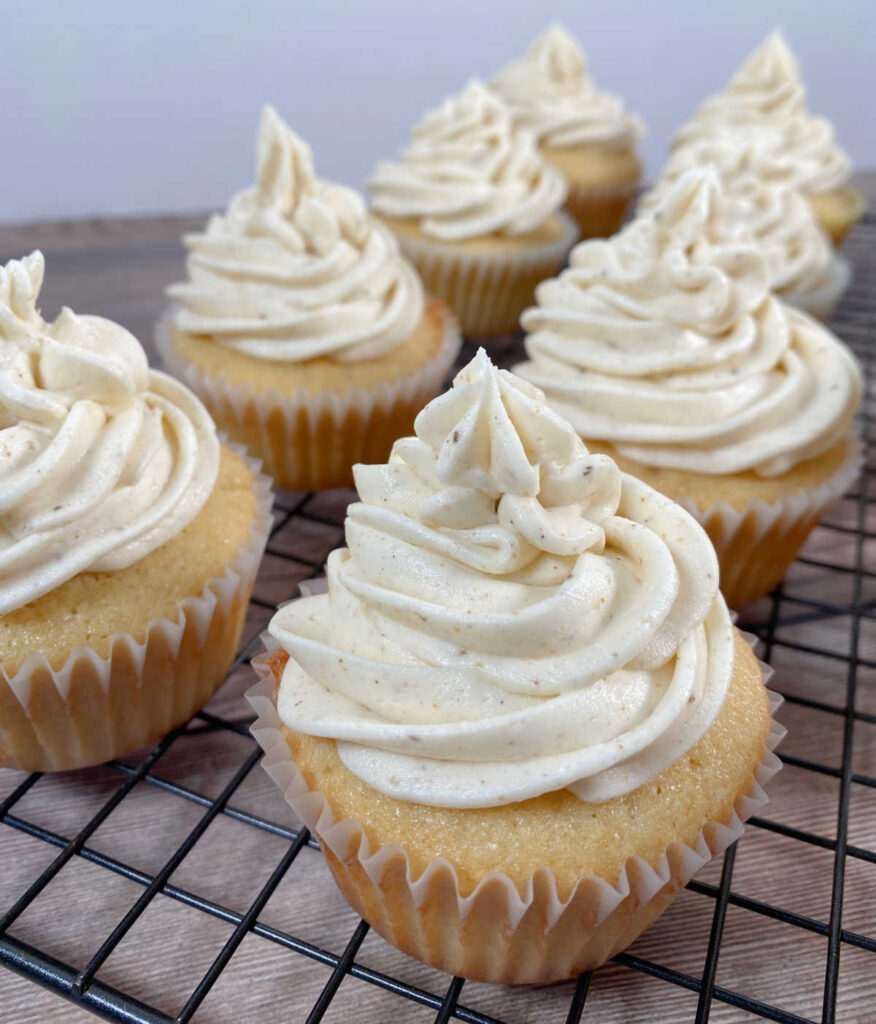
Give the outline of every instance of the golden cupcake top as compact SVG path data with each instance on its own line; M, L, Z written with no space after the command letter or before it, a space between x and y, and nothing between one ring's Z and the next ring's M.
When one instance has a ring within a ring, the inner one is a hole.
M693 116L676 134L674 146L685 146L726 131L741 133L746 140L756 141L759 167L762 173L808 192L819 192L838 188L846 182L850 173L850 159L835 141L832 125L827 119L811 115L807 109L805 88L800 77L799 64L781 32L776 29L734 74L723 91L706 99Z
M211 218L204 232L185 236L188 251L188 280L167 290L176 303L175 327L186 334L210 337L216 343L261 360L297 362L323 357L343 362L370 359L392 351L410 337L423 316L424 298L421 283L413 267L402 257L392 232L370 216L363 200L356 191L316 178L311 150L269 106L263 109L258 135L255 185L235 195L225 213Z
M536 305L523 314L528 360L515 371L544 390L555 409L569 419L584 439L610 442L619 454L642 464L718 476L753 471L762 476L776 476L832 447L846 436L861 396L861 374L853 355L830 331L805 314L781 302L770 292L770 273L765 256L745 226L728 216L716 171L710 167L684 173L653 212L643 214L611 239L582 242L571 253L568 270L536 288Z
M520 236L536 230L556 214L566 199L567 187L562 175L541 157L534 134L515 126L510 110L498 96L474 79L462 92L426 113L413 129L411 141L398 162L378 162L369 185L374 211L390 218L414 218L424 234L437 240L450 242L491 235Z
M36 252L20 261L14 260L0 269L0 615L20 608L82 572L107 572L126 568L179 533L200 511L213 489L219 467L219 444L212 421L202 405L189 390L165 374L150 369L142 346L125 328L101 317L78 315L67 307L49 324L36 307L45 269L42 253Z
M279 690L278 713L291 730L335 739L342 762L368 785L401 800L450 807L492 807L568 787L583 800L602 801L633 790L689 749L704 734L722 705L733 671L734 641L727 609L718 593L718 560L704 531L682 508L621 471L608 457L590 454L569 424L553 412L542 393L511 373L495 369L482 349L457 376L450 390L427 405L416 419L414 436L397 440L387 464L355 467L359 501L349 506L345 526L347 547L333 552L327 562L328 593L296 600L278 611L269 629L289 655Z
M560 25L552 24L536 39L525 57L510 64L490 80L490 88L502 98L511 110L516 124L534 133L543 146L561 148L595 144L623 148L633 147L645 132L640 117L627 111L619 97L598 89L588 72L585 56L574 37Z

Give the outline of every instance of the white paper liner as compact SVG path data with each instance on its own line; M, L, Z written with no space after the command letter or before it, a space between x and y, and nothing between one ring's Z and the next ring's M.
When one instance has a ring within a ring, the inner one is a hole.
M828 279L821 287L804 292L794 291L777 292L776 294L785 302L803 310L821 321L827 321L831 315L839 300L849 286L852 276L852 269L849 261L839 254L833 253Z
M180 601L176 620L159 616L149 621L142 643L125 630L114 633L109 640L110 654L104 657L88 646L74 647L62 667L54 670L42 652L30 655L12 677L7 677L0 664L0 766L32 770L66 770L100 762L146 745L185 720L208 700L223 681L239 640L237 625L242 626L251 591L272 523L272 493L270 480L240 446L222 442L245 461L253 475L257 510L244 543L228 564L223 575L208 580L201 594ZM40 764L25 763L15 754L22 744L11 734L21 713L43 741ZM136 704L111 707L100 705L99 695L108 700L112 688L124 687L120 697L143 698ZM218 621L223 624L223 642L230 652L205 646ZM221 659L227 662L217 670L201 672L191 660L201 654L213 669ZM163 706L156 692L159 686L168 687L172 706ZM55 718L49 723L38 720L47 705L55 707ZM150 678L158 664L165 675L160 684ZM120 734L111 731L118 715L123 720ZM85 721L90 711L98 714L96 721ZM184 664L177 664L185 640Z
M257 717L250 730L265 753L262 765L279 788L295 813L341 864L356 861L378 887L390 861L402 856L406 865L405 881L415 906L420 908L434 875L449 872L452 877L460 921L464 921L482 893L499 886L510 913L502 919L504 926L516 931L535 898L536 874L541 889L545 882L549 888L549 901L543 929L545 936L551 933L583 887L598 894L598 908L593 924L602 925L631 895L638 909L652 901L671 882L680 890L705 864L722 853L744 833L744 822L765 806L769 799L763 787L781 769L781 761L773 751L787 732L773 717L783 698L767 689L771 722L763 755L751 790L737 798L728 821L704 823L692 847L677 841L665 849L655 865L638 856L627 859L615 883L596 875L583 875L565 901L559 898L554 874L546 867L536 872L522 896L510 878L502 872L493 872L483 878L468 896L462 896L454 867L444 859L433 860L418 878L413 878L405 851L395 843L372 851L361 823L350 819L337 822L324 796L310 788L296 765L281 731L282 724L273 698L277 682L267 661L279 644L267 632L261 636L265 649L252 663L260 681L245 694ZM772 668L758 659L765 687L773 673ZM393 883L400 884L399 872L393 871ZM501 976L478 980L516 980ZM755 637L741 634L752 647ZM549 980L546 976L525 980Z
M440 298L452 308L462 331L468 337L488 338L512 333L519 329L519 316L532 303L535 286L542 280L555 275L565 263L568 253L579 237L579 229L573 218L561 211L555 215L562 225L562 234L557 240L523 250L471 253L436 240L396 235L400 246L419 272L427 292Z
M414 416L424 404L439 393L462 344L458 326L452 315L445 315L442 341L437 354L416 372L378 383L373 389L354 387L343 393L328 391L312 396L302 387L289 394L273 389L259 393L249 383L235 384L224 378L214 378L184 358L173 345L172 334L175 307L169 307L156 324L155 339L160 354L168 368L201 398L217 423L235 441L245 445L280 486L304 491L352 485L352 467L355 463L384 461L393 440L410 431Z
M808 533L824 515L829 507L843 495L858 476L863 460L863 446L858 432L854 429L849 436L848 454L838 470L820 486L806 489L769 503L759 499L754 501L742 511L725 502L719 502L706 509L700 509L691 498L682 497L677 500L705 529L716 550L721 570L721 590L730 607L741 607L770 591L788 568ZM799 541L793 551L788 545L784 568L776 579L769 578L762 570L764 560L773 560L777 549L782 550L782 542L795 532L799 535Z

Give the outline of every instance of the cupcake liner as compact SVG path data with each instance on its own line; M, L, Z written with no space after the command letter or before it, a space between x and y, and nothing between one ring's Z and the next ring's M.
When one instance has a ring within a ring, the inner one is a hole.
M553 873L547 867L537 870L522 893L505 873L495 872L484 877L470 894L463 896L456 871L446 860L436 859L415 879L404 849L393 843L372 851L361 823L350 819L337 822L324 797L309 787L292 758L274 701L275 678L267 661L278 643L264 634L265 651L252 662L260 680L246 695L257 717L250 730L266 754L262 764L298 817L319 839L333 876L348 901L387 941L430 965L475 980L510 983L539 983L572 977L603 962L625 947L666 908L697 871L742 835L745 821L769 800L763 788L782 766L773 750L786 731L772 719L763 757L750 792L739 796L728 821L704 823L692 847L677 841L665 849L654 865L636 856L626 861L615 883L596 875L583 875L567 899L560 899ZM782 698L769 692L771 719ZM761 663L765 685L773 670Z
M828 280L818 288L803 292L791 290L777 294L783 301L803 310L821 321L827 321L831 315L839 300L850 284L852 276L852 269L848 260L838 254L834 254L830 267Z
M223 575L209 580L201 594L181 600L176 620L157 616L148 623L142 643L123 630L110 637L110 654L104 658L87 645L73 649L61 669L53 669L43 654L32 654L11 678L0 668L0 767L37 771L62 771L98 764L151 744L199 710L220 686L237 650L253 584L272 522L270 481L237 446L227 446L244 457L255 478L256 512L247 540L227 566Z
M565 263L568 253L580 235L573 218L558 212L563 228L562 236L554 242L515 252L468 253L434 240L396 236L403 251L419 272L427 292L442 299L452 308L464 336L489 338L519 331L519 318L524 309L532 304L536 285L546 278L554 276Z
M722 594L732 608L742 608L773 590L790 566L811 531L832 504L842 496L858 476L863 460L863 446L857 432L852 431L848 454L840 468L820 486L806 489L773 502L756 500L742 511L722 501L702 511L690 498L681 497L677 500L704 528L712 541L719 559Z
M385 461L394 440L412 432L413 420L424 404L440 392L461 345L459 330L452 316L446 317L442 342L436 357L413 373L380 383L370 390L355 386L343 394L330 391L311 396L303 387L288 395L276 390L258 392L250 384L234 384L226 379L212 377L180 355L172 343L173 307L164 312L156 327L156 344L166 365L200 397L219 426L233 440L246 446L280 487L304 491L353 485L352 466L358 462L376 463Z
M627 212L637 195L639 188L639 179L634 179L619 184L605 185L580 185L570 182L565 208L579 225L582 239L598 237L610 237L620 229L626 217Z

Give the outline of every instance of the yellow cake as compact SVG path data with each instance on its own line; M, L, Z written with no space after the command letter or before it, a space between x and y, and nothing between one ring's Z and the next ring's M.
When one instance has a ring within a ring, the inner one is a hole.
M861 219L866 211L867 205L863 194L856 188L849 184L821 192L810 192L807 198L819 223L831 238L835 246L839 246L850 228Z
M297 733L283 726L282 736L309 789L322 795L335 821L358 821L372 851L396 844L403 850L390 859L378 885L355 857L340 859L329 849L324 850L331 872L347 900L382 936L408 954L452 974L489 982L540 983L568 978L600 965L630 944L670 904L687 880L672 876L653 899L642 904L629 897L601 927L592 921L592 892L578 885L583 875L616 880L632 857L656 867L666 849L676 841L693 848L707 823L729 821L738 796L752 791L766 749L771 721L759 666L747 644L736 634L736 672L717 720L692 749L634 792L603 803L585 803L567 791L553 792L527 801L494 808L463 810L406 803L380 794L353 775L340 760L335 741ZM498 872L505 875L523 898L534 885L535 896L527 912L527 927L514 930L495 948L496 919L506 895L500 889L491 900L483 891L461 927L448 905L456 895L468 899L486 877ZM549 916L552 888L537 882L545 868L556 878L556 896L569 904L558 925L545 935L542 922ZM436 860L449 865L450 871L434 873L413 907L402 879L418 880ZM279 680L286 657L281 650L275 653L271 668ZM462 928L460 942L446 942L452 923ZM592 931L582 943L582 919Z

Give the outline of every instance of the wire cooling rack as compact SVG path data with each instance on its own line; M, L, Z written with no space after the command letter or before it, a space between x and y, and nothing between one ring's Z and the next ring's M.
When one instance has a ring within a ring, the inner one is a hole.
M270 813L249 807L246 787L261 773L240 694L251 680L248 661L259 649L258 635L277 603L294 594L301 580L318 575L327 551L341 542L344 510L352 492L279 495L273 532L250 612L247 635L222 696L148 752L84 773L53 776L6 774L0 809L0 873L20 879L0 907L0 964L107 1020L143 1024L208 1020L464 1021L473 1024L531 1021L768 1020L786 1023L876 1020L876 730L876 475L869 460L860 481L818 530L778 591L748 611L741 624L762 638L762 656L778 668L773 687L784 694L789 738L781 752L786 769L773 784L774 801L750 824L745 838L682 894L675 906L630 949L599 971L562 986L513 989L464 982L416 964L382 944L327 885L320 897L336 938L321 944L295 926L309 887L326 882L316 841L275 802ZM855 281L833 323L836 330L859 354L868 378L862 430L873 441L876 326L876 217L860 224L845 247L855 266ZM198 951L203 920L222 924L222 941L191 961L200 965L165 991L141 982L164 963L160 948L138 946L144 920L158 902L179 911L166 935L165 953L182 961L180 950ZM223 862L185 874L222 822L234 824L260 881L243 902L222 898L241 868ZM29 916L75 864L90 868L54 902L49 926L28 926ZM286 978L275 1014L250 1012L249 994L272 978ZM45 815L28 810L48 785L54 806L68 806L66 831L46 824ZM149 857L148 838L163 820L181 822L171 852ZM132 827L125 810L144 791L154 796L119 855L106 851ZM129 883L115 918L102 912L118 879ZM209 737L212 762L177 756ZM74 943L63 941L93 911L96 929ZM257 959L237 969L252 936L261 940ZM9 837L29 837L33 869ZM108 969L121 947L127 950L128 969ZM520 350L510 343L499 361L511 363ZM269 912L278 900L283 903L282 927ZM223 765L216 784L210 766ZM0 1021L4 1016L0 973Z

